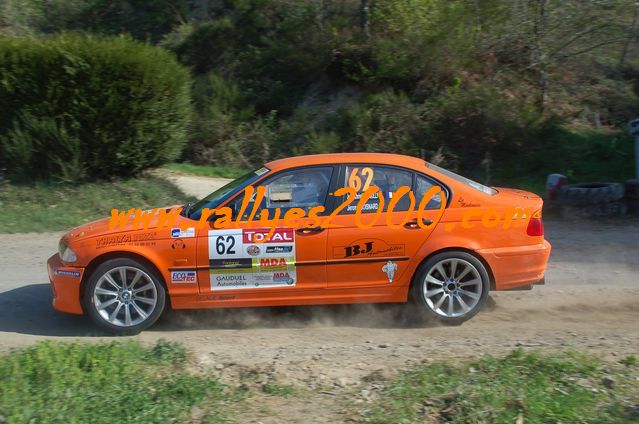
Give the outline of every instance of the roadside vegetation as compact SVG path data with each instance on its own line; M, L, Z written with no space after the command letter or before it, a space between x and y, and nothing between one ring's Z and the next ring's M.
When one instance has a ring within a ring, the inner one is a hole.
M192 375L187 372L186 353L182 345L160 341L152 348L145 348L135 343L116 343L93 345L43 342L0 358L0 412L3 422L12 423L35 422L105 423L168 422L186 422L194 405L202 408L201 417L205 417L207 422L224 422L227 410L225 404L234 400L234 394L229 392L214 378L204 375Z
M193 199L183 193L170 182L162 178L153 176L146 176L141 178L120 180L109 182L98 182L77 184L48 182L38 182L26 184L11 184L0 181L0 207L2 211L2 224L0 233L36 232L66 230L78 225L94 220L110 216L111 209L115 208L127 210L133 207L143 209L181 204Z
M402 153L424 158L486 183L521 186L539 191L548 172L561 172L576 180L624 180L632 177L631 141L624 126L639 108L639 15L635 3L625 0L586 2L575 0L498 0L452 2L448 0L353 0L334 2L275 0L174 0L158 2L86 0L82 1L8 0L0 4L0 107L5 113L0 120L0 172L13 179L52 178L81 181L126 174L175 161L208 166L250 169L276 158L309 153L368 151Z
M259 387L240 381L223 385L214 375L214 370L203 368L194 371L188 354L182 344L160 340L152 347L143 347L135 342L100 344L89 344L42 342L30 348L16 350L0 358L0 418L8 423L34 422L223 422L246 410L258 398L262 409L282 404L276 398L309 399L326 391L319 387L315 393L271 380ZM464 360L439 360L431 364L418 365L391 380L376 381L378 389L364 401L355 402L361 389L342 389L335 412L352 421L388 423L411 422L496 422L557 423L561 422L610 423L636 422L639 417L639 383L636 357L629 357L615 364L577 353L538 354L516 350L504 356Z
M518 423L625 423L636 422L639 417L639 382L637 377L639 370L630 356L624 364L605 364L592 357L577 353L550 354L528 353L521 350L516 350L503 357L489 357L461 362L441 360L429 365L420 365L403 374L385 386L377 401L364 413L365 421L378 423L419 422L441 422L460 423L477 422Z

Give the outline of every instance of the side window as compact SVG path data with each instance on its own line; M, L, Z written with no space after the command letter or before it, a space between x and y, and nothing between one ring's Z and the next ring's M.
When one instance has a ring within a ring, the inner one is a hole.
M362 208L362 213L372 213L377 212L382 202L379 197L383 198L383 210L386 210L393 195L400 187L405 186L412 187L412 172L395 168L382 166L354 165L347 165L345 169L344 181L339 182L342 187L346 186L354 188L357 194L355 200L342 210L341 214L354 214L357 208L359 200L364 192L370 187L375 186L379 189L374 195L369 198ZM406 211L410 205L410 200L407 193L394 207L394 211Z
M280 208L280 219L290 208L301 208L308 212L312 207L325 205L333 169L332 167L316 167L282 172L264 182L265 193L254 219L258 219L262 210L268 209L270 218L275 217L275 209ZM234 213L238 213L244 196L240 196L229 205L233 209ZM244 219L248 218L253 208L256 195L254 194L243 215Z
M435 185L433 181L421 175L417 175L416 180L415 189L414 189L416 200L416 207L418 207L424 195L429 189ZM427 204L425 209L439 209L441 205L441 200L440 196L433 196Z

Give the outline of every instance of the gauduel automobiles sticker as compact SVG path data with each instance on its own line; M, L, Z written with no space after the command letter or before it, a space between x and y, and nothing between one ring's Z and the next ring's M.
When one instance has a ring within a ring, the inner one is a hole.
M244 229L212 230L208 232L210 283L212 291L223 290L295 286L296 280L295 253L295 233L293 229L287 228L276 228L275 230L267 229Z

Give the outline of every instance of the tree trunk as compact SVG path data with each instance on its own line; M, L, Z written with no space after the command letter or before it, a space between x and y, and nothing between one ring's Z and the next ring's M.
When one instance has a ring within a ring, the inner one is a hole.
M620 68L625 64L630 46L636 37L635 32L637 23L639 19L639 4L635 4L633 19L632 23L629 30L628 37L625 43L619 63Z

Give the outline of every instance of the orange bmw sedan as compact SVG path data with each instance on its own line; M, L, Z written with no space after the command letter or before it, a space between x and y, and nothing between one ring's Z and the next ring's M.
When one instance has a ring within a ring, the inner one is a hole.
M110 217L74 228L60 239L59 252L48 259L48 272L53 291L53 307L60 312L89 315L99 327L118 334L134 334L154 324L169 302L173 309L217 308L360 303L415 303L415 312L454 326L474 316L483 306L490 290L526 289L543 282L551 247L544 237L541 215L543 200L535 194L513 189L488 187L416 158L393 154L357 153L302 156L273 161L231 182L197 202L180 207L169 226L162 221L163 208L142 227L134 216L117 224Z

